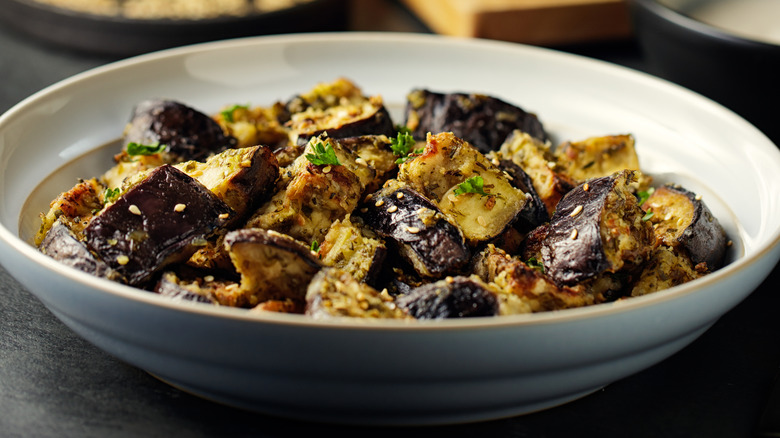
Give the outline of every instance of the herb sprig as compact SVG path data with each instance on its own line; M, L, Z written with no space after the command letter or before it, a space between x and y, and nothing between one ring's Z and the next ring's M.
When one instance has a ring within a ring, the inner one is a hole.
M131 156L146 155L152 155L163 152L167 147L167 145L157 142L150 144L143 144L135 142L128 142L126 149L127 154Z
M491 195L485 191L483 186L485 182L481 176L473 176L468 178L463 182L458 185L454 192L456 196L463 194L469 193L473 193L478 194L482 196L486 196Z
M112 202L113 202L119 197L120 193L120 189L118 187L116 188L107 188L104 194L104 196L103 203L106 204Z
M313 164L318 165L341 165L330 142L325 143L322 141L318 141L312 144L312 146L314 153L306 154L307 160Z
M424 148L412 149L416 145L416 141L412 136L411 131L404 127L399 127L397 136L390 139L391 142L390 147L395 156L400 157L396 160L396 164L401 164L411 158L410 154L419 154L423 152Z
M235 104L221 111L221 115L224 121L230 123L234 123L234 111L241 109L249 109L249 104L243 105L239 104Z

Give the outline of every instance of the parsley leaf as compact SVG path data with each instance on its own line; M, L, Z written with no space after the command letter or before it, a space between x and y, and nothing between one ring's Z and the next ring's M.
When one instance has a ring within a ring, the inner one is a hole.
M406 128L401 128L396 137L390 139L391 142L390 147L395 156L400 156L396 161L397 164L401 164L410 158L408 154L412 153L417 154L422 153L424 149L420 148L415 150L412 149L416 145L416 141L412 136L411 131Z
M310 251L314 252L318 252L320 248L320 246L317 240L313 240L310 247Z
M648 210L644 216L643 215L642 221L647 221L651 219L654 215L654 212Z
M152 144L142 144L134 142L129 142L126 148L127 154L131 156L144 155L151 155L163 152L167 147L167 145L156 142Z
M538 271L543 274L544 272L544 265L534 257L531 257L526 263L526 265Z
M234 122L233 114L235 110L240 109L249 109L249 104L243 105L235 104L223 110L220 113L224 121L230 123Z
M454 192L456 196L467 193L474 193L479 194L483 196L488 196L490 193L485 192L483 186L484 182L482 176L473 176L468 178L463 182L458 185Z
M642 205L650 196L654 192L654 188L650 188L649 190L645 191L641 191L637 193L638 201L638 205Z
M107 203L115 201L117 197L118 197L120 193L120 190L117 186L117 188L110 189L112 188L107 188L104 194L104 198L103 200L104 204Z
M317 142L312 144L314 152L313 154L305 154L308 161L316 165L341 165L330 142L326 144L318 140Z

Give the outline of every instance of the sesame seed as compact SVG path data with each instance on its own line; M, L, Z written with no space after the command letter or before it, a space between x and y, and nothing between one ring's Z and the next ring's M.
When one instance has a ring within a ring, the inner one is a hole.
M556 163L551 161L549 162L547 162L547 167L551 169L555 167L556 165Z
M133 214L137 215L141 215L141 212L138 206L134 204L128 207L128 210Z
M666 221L670 220L673 216L674 215L670 212L664 217L664 221Z
M241 162L241 167L251 167L252 163L250 160L245 160Z
M324 167L322 171L327 174L328 173L332 170L332 167L328 165L329 166Z
M408 232L414 234L421 232L419 231L421 230L417 227L412 226L408 226L407 229Z
M119 255L116 259L117 263L120 265L126 265L129 261L129 257L126 255Z
M578 239L577 238L578 234L578 230L577 229L573 229L570 237L571 239L572 240Z
M454 282L454 278L452 276L448 276L445 278L445 282L449 284L453 283Z
M368 208L364 207L360 209L361 214L362 213L366 213L368 210Z
M219 219L227 219L229 216L229 214L227 213L223 213L218 216Z
M454 203L459 198L453 194L449 194L448 197L449 200Z
M380 206L384 205L384 200L380 199L381 200L376 201L375 206L378 207L382 207Z
M357 157L355 160L356 163L359 164L364 164L366 163L364 159L361 157Z
M477 223L483 227L486 227L487 224L486 221L483 216L478 216L477 219Z
M186 204L181 203L174 205L174 211L177 212L181 212L185 210L186 206Z
M696 195L694 196L696 197L694 197L696 201L700 201L702 199L702 195L698 194Z
M386 210L390 213L393 213L397 211L398 209L398 207L394 205L392 205Z
M372 199L373 198L373 194L368 194L367 196L366 194L365 200L366 202Z
M581 205L577 205L574 210L570 213L570 217L575 217L583 211L583 206Z
M207 282L211 282L215 280L215 277L211 275L208 275L204 277L204 281Z
M404 193L402 192L398 192L396 195L397 199L402 199L404 197Z
M589 189L589 184L587 183L586 182L583 186L583 191L586 191L586 193Z

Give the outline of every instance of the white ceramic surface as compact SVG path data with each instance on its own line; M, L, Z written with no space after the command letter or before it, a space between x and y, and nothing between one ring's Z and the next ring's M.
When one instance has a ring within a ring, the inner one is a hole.
M39 92L0 116L0 262L69 327L107 352L190 392L237 406L293 418L360 424L434 424L482 420L521 414L567 402L652 365L686 346L753 290L775 266L780 255L780 152L764 135L731 112L684 89L628 69L552 51L506 43L404 34L324 34L263 37L200 45L143 56L89 71ZM495 95L538 114L556 140L620 133L634 133L642 166L661 181L674 180L701 194L734 241L728 266L703 279L649 296L580 309L521 316L407 323L392 321L314 321L298 315L252 315L243 310L179 302L89 276L56 263L40 253L29 243L48 202L79 178L96 175L109 166L114 149L102 146L117 139L135 102L148 97L171 97L210 113L230 103L268 104L339 76L352 78L368 94L382 94L397 117L410 88L425 87L440 91L470 91Z

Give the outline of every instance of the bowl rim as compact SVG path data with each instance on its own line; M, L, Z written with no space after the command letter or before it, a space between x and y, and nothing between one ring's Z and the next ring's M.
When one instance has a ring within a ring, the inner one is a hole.
M685 30L703 38L710 38L734 45L746 46L750 49L765 52L776 52L780 50L780 44L774 44L765 41L754 39L734 33L719 27L705 23L671 7L667 6L656 0L628 0L639 6L665 22L679 29Z
M28 242L23 241L19 235L0 224L0 243L5 243L32 262L74 282L82 287L109 294L115 297L183 313L197 314L205 317L229 319L248 323L286 325L302 327L371 330L444 330L503 329L511 327L568 323L638 311L681 299L734 276L761 262L764 257L775 256L780 243L780 228L749 255L740 255L729 264L710 274L691 282L639 297L584 307L517 315L501 315L496 317L406 321L386 319L368 320L360 318L341 317L330 319L319 319L304 315L269 312L251 312L247 309L176 300L91 275L60 263L42 253ZM720 107L739 119L744 120L729 110L703 96L672 83L648 74L600 60L549 49L507 42L425 34L386 32L325 32L251 37L195 44L143 54L92 68L50 85L22 100L0 116L0 126L28 106L72 84L134 64L152 62L172 56L182 56L203 50L251 43L255 40L298 43L304 40L319 41L326 39L333 41L383 40L392 39L436 41L444 44L455 41L480 46L485 45L508 48L517 47L557 56L561 55L586 61L604 68L623 70L694 96L709 104ZM774 144L754 127L747 124L769 144Z

